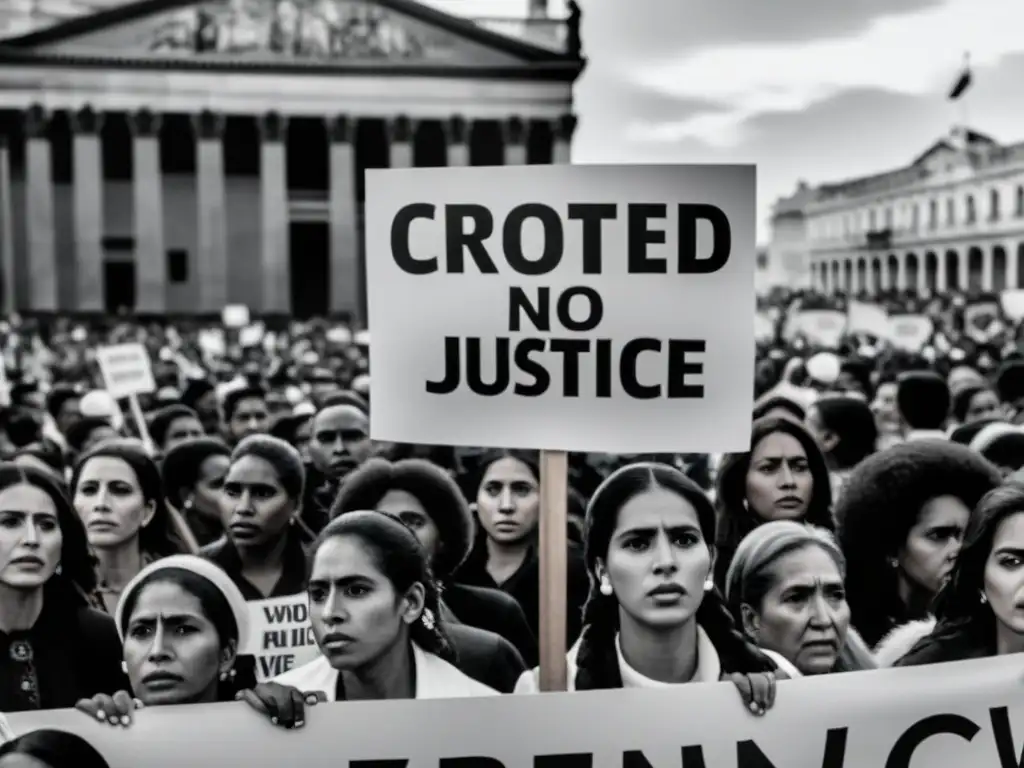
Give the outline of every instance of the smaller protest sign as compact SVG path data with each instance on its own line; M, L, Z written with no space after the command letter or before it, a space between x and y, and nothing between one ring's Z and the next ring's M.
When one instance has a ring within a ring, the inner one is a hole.
M875 304L853 300L849 303L848 314L847 331L852 334L866 334L879 339L884 339L888 337L890 326L888 314L884 308Z
M1000 303L1004 314L1011 320L1018 322L1024 319L1024 289L1008 289L1003 291L1000 297Z
M308 598L305 593L300 594L249 602L251 627L248 644L242 647L242 652L256 657L257 678L262 682L311 661L319 655L309 620Z
M890 327L889 340L895 348L910 352L919 352L931 337L934 329L933 321L929 317L922 315L895 315L890 318Z
M141 343L129 343L97 348L96 357L104 382L105 387L111 396L118 399L140 394L153 393L156 389L156 385L147 351Z
M847 317L843 312L832 310L802 310L798 316L797 329L813 345L831 349L837 348L847 328Z
M229 328L242 328L250 324L250 313L249 308L245 305L226 305L222 312L222 321L225 326Z

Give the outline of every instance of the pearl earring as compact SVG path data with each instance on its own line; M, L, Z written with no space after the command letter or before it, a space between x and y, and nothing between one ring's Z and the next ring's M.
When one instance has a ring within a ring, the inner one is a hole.
M612 596L613 592L612 586L609 580L605 577L606 578L602 578L600 585L599 590L601 594L607 597Z
M980 601L983 605L988 603L987 597L984 592L980 592Z
M121 666L122 672L126 674L127 674L128 670L126 661L122 661Z
M220 673L220 680L223 681L232 680L236 677L236 672L234 668L229 669L231 670L225 670Z
M714 589L715 585L713 579L709 576L704 584L704 592L710 592Z

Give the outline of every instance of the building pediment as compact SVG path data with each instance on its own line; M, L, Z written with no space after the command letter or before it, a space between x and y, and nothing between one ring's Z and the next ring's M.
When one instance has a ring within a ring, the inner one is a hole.
M472 21L447 14L411 0L139 0L9 41L3 45L45 56L74 57L115 57L131 59L188 60L191 66L204 59L212 63L353 64L460 65L484 67L507 67L519 64L566 62L574 57L487 30Z

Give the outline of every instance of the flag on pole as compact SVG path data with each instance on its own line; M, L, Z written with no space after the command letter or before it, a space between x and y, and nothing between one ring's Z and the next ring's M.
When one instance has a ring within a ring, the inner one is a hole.
M959 100L968 89L972 83L972 74L968 55L965 55L963 65L956 80L950 90L947 98L952 101Z

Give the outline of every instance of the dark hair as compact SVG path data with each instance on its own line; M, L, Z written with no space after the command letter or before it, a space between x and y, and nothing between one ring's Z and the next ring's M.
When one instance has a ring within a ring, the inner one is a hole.
M188 551L173 527L171 518L166 506L160 471L157 465L134 440L118 439L105 442L89 451L76 462L70 486L72 499L75 497L82 472L90 460L97 458L111 458L121 460L131 468L136 477L144 500L154 505L154 516L139 532L139 543L141 551L156 557L161 557Z
M238 406L243 400L252 399L258 399L266 403L267 392L261 387L251 385L230 391L225 395L221 406L225 423L231 421Z
M294 445L298 431L303 425L312 420L314 414L308 413L296 414L288 413L280 416L272 422L268 433L272 436Z
M148 427L150 435L156 445L163 449L168 432L175 420L190 418L199 421L199 416L192 408L180 404L166 405L154 412L150 418Z
M166 497L175 508L181 509L184 502L184 491L191 491L198 481L201 465L212 456L231 457L231 451L225 443L218 438L208 437L199 437L185 440L171 448L164 457L161 466Z
M42 421L34 410L26 406L14 405L6 408L0 408L0 430L6 433L11 442L17 447L23 447L42 439Z
M368 415L370 406L366 399L357 392L350 390L341 391L333 393L326 398L319 410L322 411L332 407L343 406L351 406L361 411L364 415Z
M949 435L949 441L968 446L977 435L983 428L992 424L1002 422L1002 419L994 418L985 418L959 425L952 430Z
M59 480L44 470L31 466L25 466L5 462L0 464L0 491L22 484L29 485L45 493L54 504L62 537L60 560L60 572L51 576L44 589L44 601L52 598L65 603L76 605L84 604L97 585L94 567L95 563L90 551L85 530L67 495L65 488Z
M109 768L107 761L90 743L76 734L56 729L37 729L0 745L0 758L13 754L21 754L29 756L52 768Z
M443 470L427 461L419 459L406 459L393 463L376 457L367 461L347 476L340 487L330 512L331 519L349 512L375 509L383 497L392 490L404 491L417 499L439 530L441 544L433 559L432 570L439 581L448 578L463 562L470 552L474 530L472 518L468 505L455 481Z
M718 473L717 482L718 529L716 543L715 581L721 588L733 552L745 535L764 522L746 503L746 479L753 453L764 439L775 433L784 433L796 439L805 451L813 483L811 498L803 521L830 531L835 529L832 513L832 496L830 475L824 457L818 444L802 425L786 417L767 417L754 422L752 426L751 447L750 452L729 454L725 458Z
M934 609L937 622L931 633L917 642L905 656L897 662L897 666L909 666L977 658L995 654L996 619L990 605L982 601L985 567L993 547L995 535L1000 525L1012 515L1024 513L1024 488L1012 484L995 488L981 499L967 526L963 543L949 579L936 598Z
M850 469L875 451L878 438L878 432L874 416L868 404L860 398L843 395L827 395L818 399L812 407L817 411L824 428L836 434L840 442L828 453L836 468L841 470Z
M76 452L82 451L85 444L95 430L103 428L115 429L109 419L104 417L91 416L80 418L73 422L66 433L65 438L69 447Z
M431 628L421 619L410 626L410 639L425 650L449 661L455 658L454 651L440 621L438 589L431 572L426 553L411 530L392 516L370 511L354 511L336 517L328 523L318 536L313 546L310 561L310 577L315 563L316 554L326 541L335 538L354 536L369 550L378 569L391 583L396 593L404 594L416 583L422 584L424 591L424 616L430 615L433 619Z
M67 384L58 384L49 393L46 400L46 407L47 411L52 417L56 419L64 405L67 401L80 398L81 394L73 387Z
M752 414L752 419L755 421L766 417L773 411L778 410L782 410L798 421L802 422L806 416L806 410L800 405L790 398L780 395L767 395L755 403Z
M62 477L65 467L63 454L59 446L49 440L44 440L18 449L15 454L15 458L22 456L32 457L38 460L54 471L64 482Z
M913 371L902 374L899 378L896 398L897 408L903 419L912 429L925 430L941 430L949 414L951 397L947 383L941 376L931 371Z
M489 467L493 464L503 459L514 459L524 464L531 472L538 484L540 480L540 469L539 454L535 451L512 449L488 449L481 454L466 460L465 465L471 479L469 486L472 493L472 498L475 499Z
M240 441L231 454L230 460L232 465L248 455L264 460L273 467L286 494L294 501L302 501L305 483L305 469L300 455L295 448L283 440L264 434L255 434L247 437Z
M675 494L689 502L696 510L705 541L713 543L715 534L715 515L713 507L701 489L677 469L657 463L639 463L620 468L605 480L592 497L587 510L585 536L585 560L591 579L591 588L584 609L583 626L577 658L576 690L618 688L622 685L614 639L619 627L619 605L615 598L601 594L595 573L597 558L605 558L622 507L633 498L649 490L659 488ZM696 617L719 654L724 672L773 672L776 666L738 631L720 593L715 588L705 592Z
M991 463L965 446L938 439L912 441L891 447L866 459L849 476L836 508L837 538L847 560L846 589L854 626L869 645L874 646L895 626L913 618L899 596L896 582L897 574L888 561L905 542L910 530L917 522L922 508L928 501L943 496L954 496L972 510L984 494L1001 484L1000 473Z

